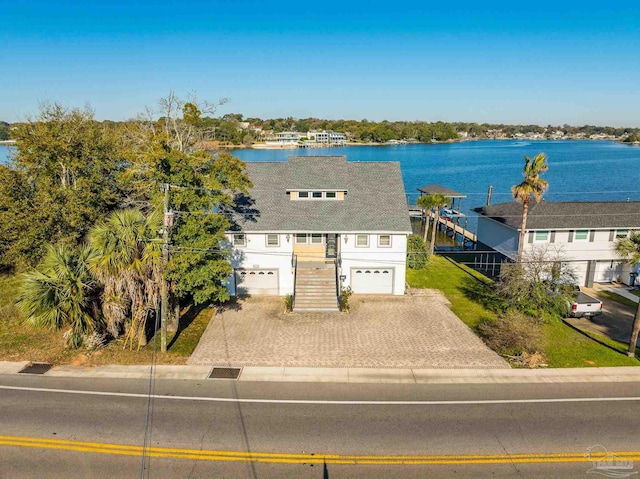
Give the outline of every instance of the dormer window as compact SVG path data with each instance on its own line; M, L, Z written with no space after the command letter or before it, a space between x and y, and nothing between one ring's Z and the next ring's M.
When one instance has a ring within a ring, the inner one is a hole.
M287 194L291 195L291 200L344 200L346 195L347 191L343 189L334 189L332 190L287 190Z

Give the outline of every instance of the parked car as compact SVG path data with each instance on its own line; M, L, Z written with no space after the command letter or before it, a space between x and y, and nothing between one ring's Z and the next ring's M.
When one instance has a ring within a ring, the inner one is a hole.
M578 291L575 296L574 300L568 302L568 315L575 318L596 316L602 314L603 303L599 300L588 295L582 291Z

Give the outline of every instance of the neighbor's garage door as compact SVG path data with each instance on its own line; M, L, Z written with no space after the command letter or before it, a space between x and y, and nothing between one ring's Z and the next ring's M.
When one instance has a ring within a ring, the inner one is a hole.
M379 294L393 294L393 284L394 268L351 268L351 286L354 293Z
M278 270L274 269L244 269L235 271L236 285L236 294L243 295L279 295L279 289Z
M595 269L594 282L611 282L616 280L622 276L623 264L615 261L597 261Z

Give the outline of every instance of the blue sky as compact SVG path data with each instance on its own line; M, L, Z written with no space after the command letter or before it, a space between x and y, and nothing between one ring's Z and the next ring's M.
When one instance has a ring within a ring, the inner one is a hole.
M219 113L241 112L248 117L309 117L381 120L470 121L474 122L633 126L640 127L640 7L633 2L557 2L482 2L451 1L437 3L405 1L300 2L232 1L80 1L0 0L0 120L17 121L35 113L41 101L56 101L68 106L92 105L98 119L120 120L132 117L173 89L181 97L195 90L199 98L213 100L227 96L231 100Z

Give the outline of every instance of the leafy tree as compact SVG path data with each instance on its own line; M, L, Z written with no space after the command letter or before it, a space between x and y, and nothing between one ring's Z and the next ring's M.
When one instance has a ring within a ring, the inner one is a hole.
M435 246L435 241L438 222L439 212L440 208L446 206L449 201L447 197L441 194L430 194L420 196L417 201L417 205L426 210L430 210L433 214L433 225L431 231L431 237L429 249L429 254L433 254ZM427 232L428 228L425 226L424 240L426 241Z
M89 243L95 252L89 263L91 269L104 286L102 294L102 310L109 333L116 338L125 328L125 346L133 347L133 342L137 339L138 347L146 344L145 326L147 319L156 307L159 295L161 275L161 249L158 237L158 232L161 226L161 215L155 212L146 216L138 210L130 209L114 212L105 220L95 225L89 234Z
M97 284L87 268L93 254L89 248L83 248L76 250L63 245L57 247L49 246L42 262L35 271L23 274L17 300L17 307L24 315L27 323L37 327L46 327L57 330L69 325L70 333L67 337L68 344L73 347L80 347L83 343L84 337L94 331L100 324L100 318L96 303Z
M422 269L427 265L428 259L428 248L426 242L418 235L409 235L407 249L407 267L413 269Z
M513 264L506 264L502 266L499 280L496 284L496 293L505 300L506 304L530 315L542 317L544 313L551 313L562 314L566 313L566 301L572 297L577 278L574 270L566 260L561 249L555 248L549 245L536 246L524 254L521 262Z
M540 153L532 160L527 156L525 156L525 164L523 172L524 180L519 184L512 187L512 192L515 200L519 202L523 205L523 210L518 247L517 261L520 262L522 258L522 254L524 243L527 220L531 197L535 198L536 203L539 203L544 193L548 188L548 182L539 176L548 170L548 166L546 162L546 154Z
M117 207L122 195L117 178L123 166L118 154L118 140L113 128L108 128L95 121L91 110L69 110L56 104L43 106L38 117L34 120L18 125L12 133L17 143L17 154L9 165L0 165L0 269L23 269L37 263L44 253L46 244L60 242L72 246L79 246L88 230L96 221Z
M632 232L628 238L620 238L615 244L615 248L616 252L620 257L625 259L630 265L636 265L640 263L640 232ZM634 318L628 352L628 356L632 357L634 356L640 330L640 304L639 302Z
M146 210L160 209L162 202L161 185L169 185L170 208L177 212L171 231L171 253L165 277L172 282L174 292L180 298L191 298L194 302L221 301L228 298L226 289L223 285L231 270L227 260L229 252L224 248L225 234L231 224L222 212L233 210L235 194L246 193L252 185L245 173L245 164L227 152L214 156L209 152L198 149L196 134L185 134L178 132L177 128L182 128L184 118L166 118L159 124L151 121L141 120L131 125L127 156L131 164L128 181L135 186L136 196L133 202ZM178 114L179 109L165 109L165 113ZM177 97L163 102L181 104ZM205 110L195 103L195 108L189 107L189 114L197 109Z
M10 138L9 131L10 127L9 123L3 122L5 121L0 121L0 141L4 141L9 139Z

